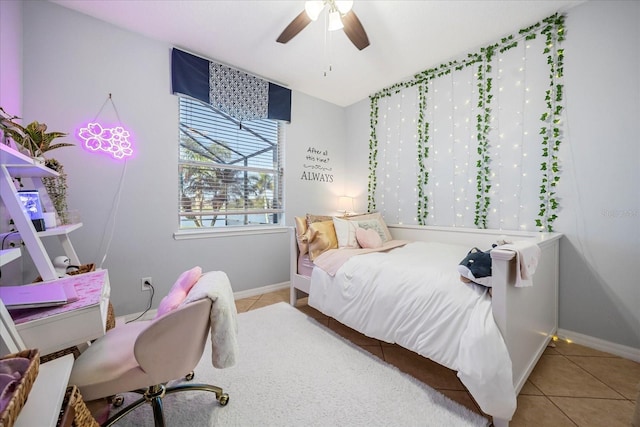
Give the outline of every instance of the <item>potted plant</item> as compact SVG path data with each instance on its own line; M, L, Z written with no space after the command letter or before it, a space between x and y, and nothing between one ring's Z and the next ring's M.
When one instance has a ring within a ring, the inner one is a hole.
M45 152L55 149L75 145L70 143L51 143L57 138L64 137L68 134L61 132L47 132L47 125L36 121L31 122L25 127L16 122L20 117L10 115L0 106L0 128L6 137L10 138L34 159L43 158Z
M75 145L67 142L53 143L54 139L68 136L62 132L47 132L47 125L34 120L24 127L15 121L20 118L9 114L0 106L0 128L6 138L10 138L17 144L17 148L25 152L33 158L43 162L47 167L59 173L57 177L43 177L42 180L45 187L55 209L61 224L68 224L68 212L66 198L67 185L65 172L62 165L54 158L45 158L44 153L55 149Z

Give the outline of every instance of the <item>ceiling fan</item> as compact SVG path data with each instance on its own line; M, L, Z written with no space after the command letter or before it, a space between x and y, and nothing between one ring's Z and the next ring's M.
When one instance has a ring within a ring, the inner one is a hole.
M276 41L283 44L288 42L307 26L311 22L317 20L322 11L327 7L329 21L327 30L332 31L337 30L342 28L347 36L360 51L370 45L366 32L352 8L354 1L324 0L317 1L306 1L304 10L295 18L291 22L278 37Z

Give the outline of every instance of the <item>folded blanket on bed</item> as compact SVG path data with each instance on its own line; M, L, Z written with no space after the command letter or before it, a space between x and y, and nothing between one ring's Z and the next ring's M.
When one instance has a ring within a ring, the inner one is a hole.
M515 287L525 287L533 285L532 279L538 264L541 253L541 251L537 244L533 242L525 240L521 240L513 243L503 245L498 248L508 250L516 252L516 270Z
M340 267L353 256L358 255L375 252L383 252L398 247L406 245L409 241L401 240L390 240L382 245L381 247L373 248L350 248L330 249L315 258L314 264L333 277Z
M237 328L237 312L232 289L227 275L220 271L212 271L204 274L193 287L182 304L185 304L205 298L211 298L212 304L210 318L210 328L212 351L212 365L217 368L226 368L235 365L238 353Z

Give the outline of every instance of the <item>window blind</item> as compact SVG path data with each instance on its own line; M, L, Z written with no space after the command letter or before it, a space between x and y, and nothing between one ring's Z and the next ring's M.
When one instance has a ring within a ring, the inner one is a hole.
M181 229L196 228L278 224L283 213L282 178L282 149L283 131L278 121L265 119L240 122L210 105L181 95L179 105L180 112L179 131L179 220Z

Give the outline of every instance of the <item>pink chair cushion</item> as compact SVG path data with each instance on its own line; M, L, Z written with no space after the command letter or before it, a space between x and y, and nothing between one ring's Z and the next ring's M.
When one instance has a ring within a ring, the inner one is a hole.
M201 267L197 266L182 273L172 287L169 292L161 301L158 307L156 317L162 316L168 312L173 310L183 302L191 289L202 275L202 271Z

